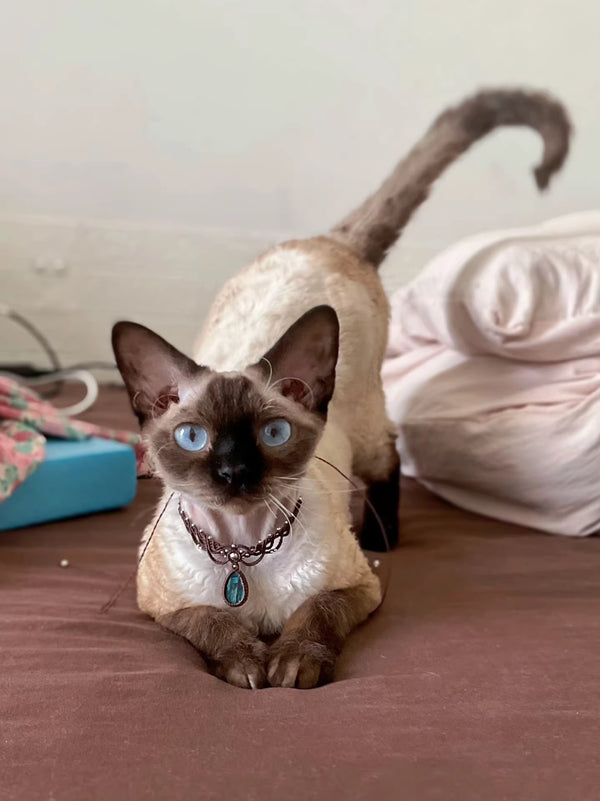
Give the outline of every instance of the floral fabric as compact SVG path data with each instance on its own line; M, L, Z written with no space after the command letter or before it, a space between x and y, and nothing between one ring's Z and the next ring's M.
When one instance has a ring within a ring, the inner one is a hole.
M103 427L70 418L47 402L43 401L35 392L11 379L0 377L0 503L10 496L37 468L45 456L46 435L71 440L82 440L92 437L100 437L128 444L135 448L139 475L144 475L148 473L143 446L139 435L132 432Z

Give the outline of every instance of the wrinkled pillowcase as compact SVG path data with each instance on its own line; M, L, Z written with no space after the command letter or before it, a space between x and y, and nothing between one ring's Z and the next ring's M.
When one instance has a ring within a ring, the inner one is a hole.
M585 535L600 530L600 214L593 213L550 222L535 229L485 234L464 241L442 253L411 283L393 296L389 348L383 372L390 416L397 426L404 473L416 477L440 496L473 511L560 534Z

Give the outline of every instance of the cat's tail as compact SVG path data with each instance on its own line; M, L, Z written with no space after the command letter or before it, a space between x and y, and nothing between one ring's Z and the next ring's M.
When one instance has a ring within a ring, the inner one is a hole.
M561 167L568 153L571 125L567 112L560 102L545 93L516 90L483 90L443 112L377 191L332 229L330 236L352 248L362 258L378 267L414 212L427 197L431 186L444 170L475 142L499 126L524 125L536 130L543 140L544 150L542 161L534 170L535 180L540 191L546 188L553 173Z

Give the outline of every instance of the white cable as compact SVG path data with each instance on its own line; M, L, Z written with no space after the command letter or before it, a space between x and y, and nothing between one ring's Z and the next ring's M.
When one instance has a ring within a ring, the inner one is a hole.
M53 381L60 380L68 381L73 380L78 381L84 384L86 388L86 395L81 401L68 407L57 407L57 410L66 415L77 415L89 409L95 402L98 396L98 384L95 378L91 372L84 370L63 370L32 377L25 377L8 372L0 371L0 376L7 377L12 379L27 386L34 386L38 384L52 383Z

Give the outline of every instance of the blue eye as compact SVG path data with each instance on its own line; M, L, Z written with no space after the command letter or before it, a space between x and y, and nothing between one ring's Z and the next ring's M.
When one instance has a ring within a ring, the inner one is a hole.
M290 439L291 433L291 426L289 422L284 419L275 419L266 424L260 431L259 435L262 442L269 447L276 447L282 445Z
M187 451L201 451L206 445L208 441L208 433L204 428L191 424L182 424L175 429L174 434L174 438L177 444L183 449Z

